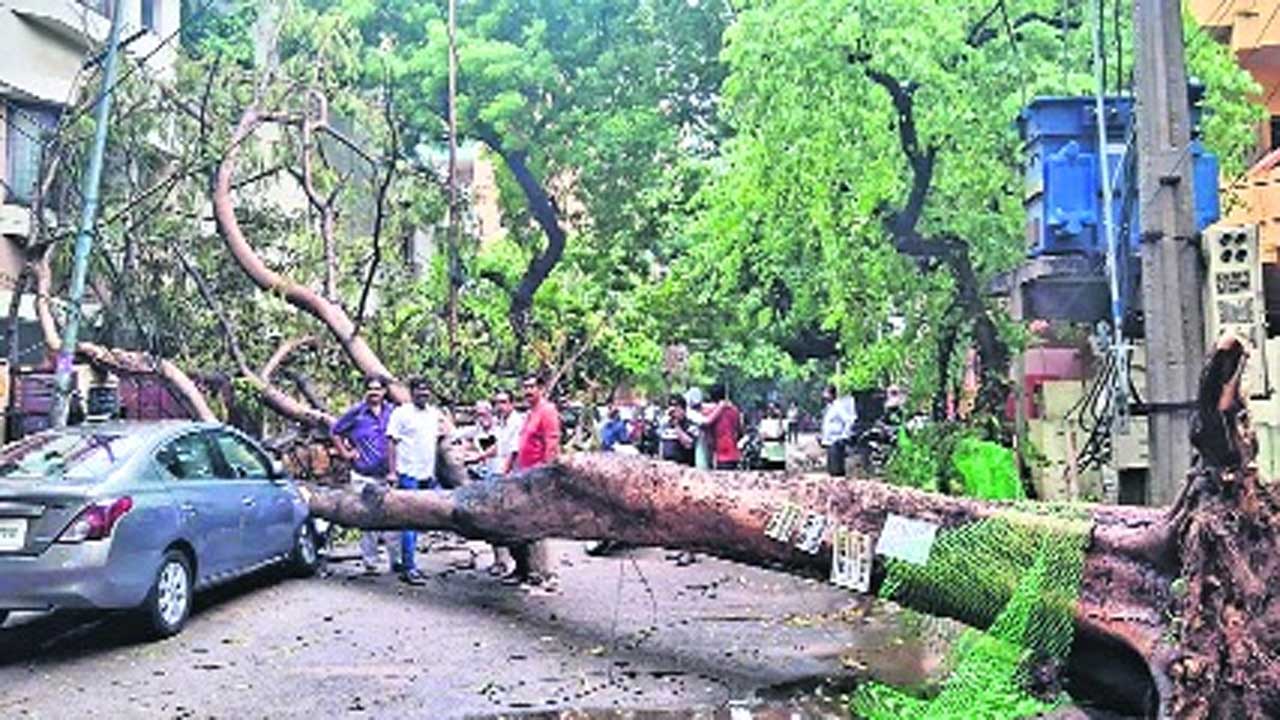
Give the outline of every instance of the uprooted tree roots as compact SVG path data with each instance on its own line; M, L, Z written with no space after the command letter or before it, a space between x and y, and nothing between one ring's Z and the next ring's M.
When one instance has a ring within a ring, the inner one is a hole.
M1202 383L1196 443L1201 459L1177 505L1167 510L1134 507L1084 506L1067 510L1088 527L1078 593L1069 613L1076 629L1071 661L1085 683L1097 683L1119 708L1180 718L1280 718L1280 495L1244 464L1252 444L1240 420L1237 364L1215 374L1212 362ZM579 455L496 482L463 484L449 491L351 493L317 489L310 499L314 514L352 527L450 529L469 537L505 542L543 538L612 539L633 544L688 548L755 564L768 564L803 573L827 573L831 555L828 536L817 556L764 536L769 517L787 501L827 516L873 538L879 537L890 514L928 521L944 533L992 518L1039 533L1056 532L1062 519L1031 505L983 502L936 495L874 483L753 473L709 473L646 460L609 455ZM983 627L992 619L952 595L935 593L921 610ZM997 596L1014 590L979 573L970 578L974 592ZM886 578L885 560L877 557L871 591L877 591ZM1235 350L1220 348L1215 359Z

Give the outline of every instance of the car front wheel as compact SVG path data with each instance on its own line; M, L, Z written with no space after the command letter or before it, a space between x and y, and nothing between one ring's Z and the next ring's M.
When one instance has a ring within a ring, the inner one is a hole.
M148 631L157 638L168 637L179 633L190 615L193 601L193 588L191 564L186 555L179 550L169 550L165 554L158 570L154 584L141 609Z
M302 577L310 577L318 571L320 564L319 542L312 522L309 518L303 522L295 532L295 539L294 546L289 559L289 567L293 574Z

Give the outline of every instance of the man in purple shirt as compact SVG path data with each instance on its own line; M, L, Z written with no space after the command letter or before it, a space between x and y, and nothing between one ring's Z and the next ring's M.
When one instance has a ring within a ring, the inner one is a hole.
M394 406L386 400L387 380L377 376L369 376L364 381L365 399L350 409L334 423L331 432L339 453L352 464L351 480L354 491L360 493L367 484L383 484L388 471L387 439L387 426ZM360 547L366 574L378 574L378 541L381 537L387 547L393 573L399 569L394 553L396 534L392 532L378 532L364 531L361 536Z

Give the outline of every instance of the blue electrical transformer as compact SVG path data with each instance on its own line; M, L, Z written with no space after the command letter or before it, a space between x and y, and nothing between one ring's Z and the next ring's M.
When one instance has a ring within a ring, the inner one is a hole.
M1096 257L1105 256L1106 244L1102 234L1101 179L1098 171L1097 122L1094 97L1038 97L1019 115L1018 126L1026 151L1024 204L1027 214L1027 255L1032 258L1048 255L1082 255ZM1136 173L1118 166L1132 132L1134 99L1127 97L1109 97L1104 100L1107 153L1113 182L1112 215L1116 231L1127 226L1130 251L1137 254L1140 242ZM1200 231L1220 219L1218 160L1197 141L1193 141L1189 158L1193 182L1197 227ZM1199 125L1202 88L1191 86L1192 124Z

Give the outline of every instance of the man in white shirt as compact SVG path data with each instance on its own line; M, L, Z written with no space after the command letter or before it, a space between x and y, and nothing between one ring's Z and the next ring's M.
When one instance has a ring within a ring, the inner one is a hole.
M857 418L856 406L851 396L839 397L836 387L830 383L824 390L823 397L827 405L823 415L820 440L827 451L827 467L829 475L838 477L846 475L845 463L847 444Z
M515 456L518 451L519 435L525 419L522 414L515 411L513 401L510 392L500 391L495 394L493 402L498 421L496 430L497 440L497 454L495 458L495 469L498 474L507 474L514 469L515 461Z
M523 415L515 411L511 394L506 391L499 391L494 395L493 404L497 421L495 429L497 454L492 458L494 478L510 473L514 468L516 455L518 451L520 432L524 422ZM515 566L514 560L507 548L493 545L494 560L489 569L490 574L504 577L514 572Z
M409 383L413 403L399 406L392 411L387 426L388 479L396 483L398 488L411 490L440 488L434 476L440 439L453 431L452 424L446 415L430 403L432 392L425 378L415 377ZM401 533L401 580L412 585L423 585L426 581L416 567L416 531L406 530Z

